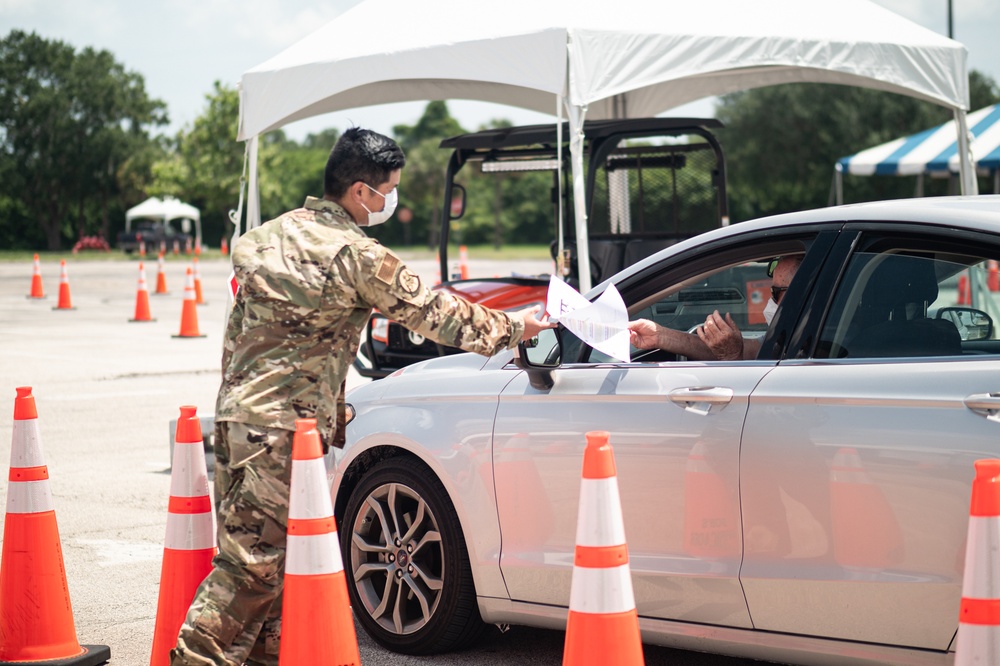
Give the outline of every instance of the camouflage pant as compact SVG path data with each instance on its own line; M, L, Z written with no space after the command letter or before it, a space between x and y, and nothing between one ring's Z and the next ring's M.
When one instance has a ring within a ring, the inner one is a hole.
M218 554L213 561L213 569L198 589L180 633L177 646L171 653L171 666L239 666L243 664L278 666L282 595L293 431L263 428L235 422L217 422L215 433L215 469L214 492L218 521Z

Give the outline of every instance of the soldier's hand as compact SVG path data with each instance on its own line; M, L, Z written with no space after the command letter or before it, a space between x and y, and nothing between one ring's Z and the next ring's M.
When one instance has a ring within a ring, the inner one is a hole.
M515 317L521 317L524 323L524 334L521 341L526 342L537 335L541 330L554 328L556 324L550 322L546 319L542 320L536 318L536 314L541 310L541 306L535 306L517 311L509 314Z

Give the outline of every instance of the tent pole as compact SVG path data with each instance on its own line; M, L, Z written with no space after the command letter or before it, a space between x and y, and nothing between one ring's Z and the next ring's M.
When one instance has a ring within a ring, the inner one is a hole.
M257 163L259 135L256 135L250 138L249 144L248 184L247 203L247 217L246 228L248 231L261 225L260 208L257 175Z
M994 194L1000 194L1000 169L996 169L993 171L994 183Z
M965 109L955 108L954 113L956 122L958 157L959 155L960 191L964 195L978 195L978 183L970 149L969 134Z
M563 171L563 139L562 135L563 115L563 94L556 94L557 112L557 123L556 127L557 141L557 193L558 207L556 267L558 276L561 280L566 277L569 267L564 256L564 214Z
M583 161L584 132L583 127L587 106L570 104L567 108L569 118L570 148L572 167L577 255L580 293L585 293L592 288L590 270L589 241L585 195Z
M834 181L835 193L835 199L836 205L843 205L843 191L842 168L839 162L835 167Z
M924 197L924 175L922 171L921 173L917 174L916 186L915 193L915 197Z

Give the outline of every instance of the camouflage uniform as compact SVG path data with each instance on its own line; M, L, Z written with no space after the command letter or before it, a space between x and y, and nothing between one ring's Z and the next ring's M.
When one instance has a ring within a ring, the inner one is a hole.
M344 417L343 383L356 354L362 329L367 323L373 307L412 330L443 344L489 355L514 347L523 335L523 322L441 291L431 291L394 253L366 236L339 204L310 197L303 206L244 234L234 246L232 256L240 288L229 320L223 356L223 379L217 404L215 495L219 520L219 552L212 571L199 588L172 654L172 664L277 664L283 570L293 435L297 418L316 418L322 441L342 446Z

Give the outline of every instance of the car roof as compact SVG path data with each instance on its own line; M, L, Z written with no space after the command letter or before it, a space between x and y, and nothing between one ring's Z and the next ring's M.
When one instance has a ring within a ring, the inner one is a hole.
M705 232L677 243L623 270L621 276L637 273L668 256L714 241L730 237L802 225L857 222L871 222L886 226L920 224L983 231L1000 235L1000 195L979 195L971 196L929 197L869 202L814 209L765 217L738 223Z

